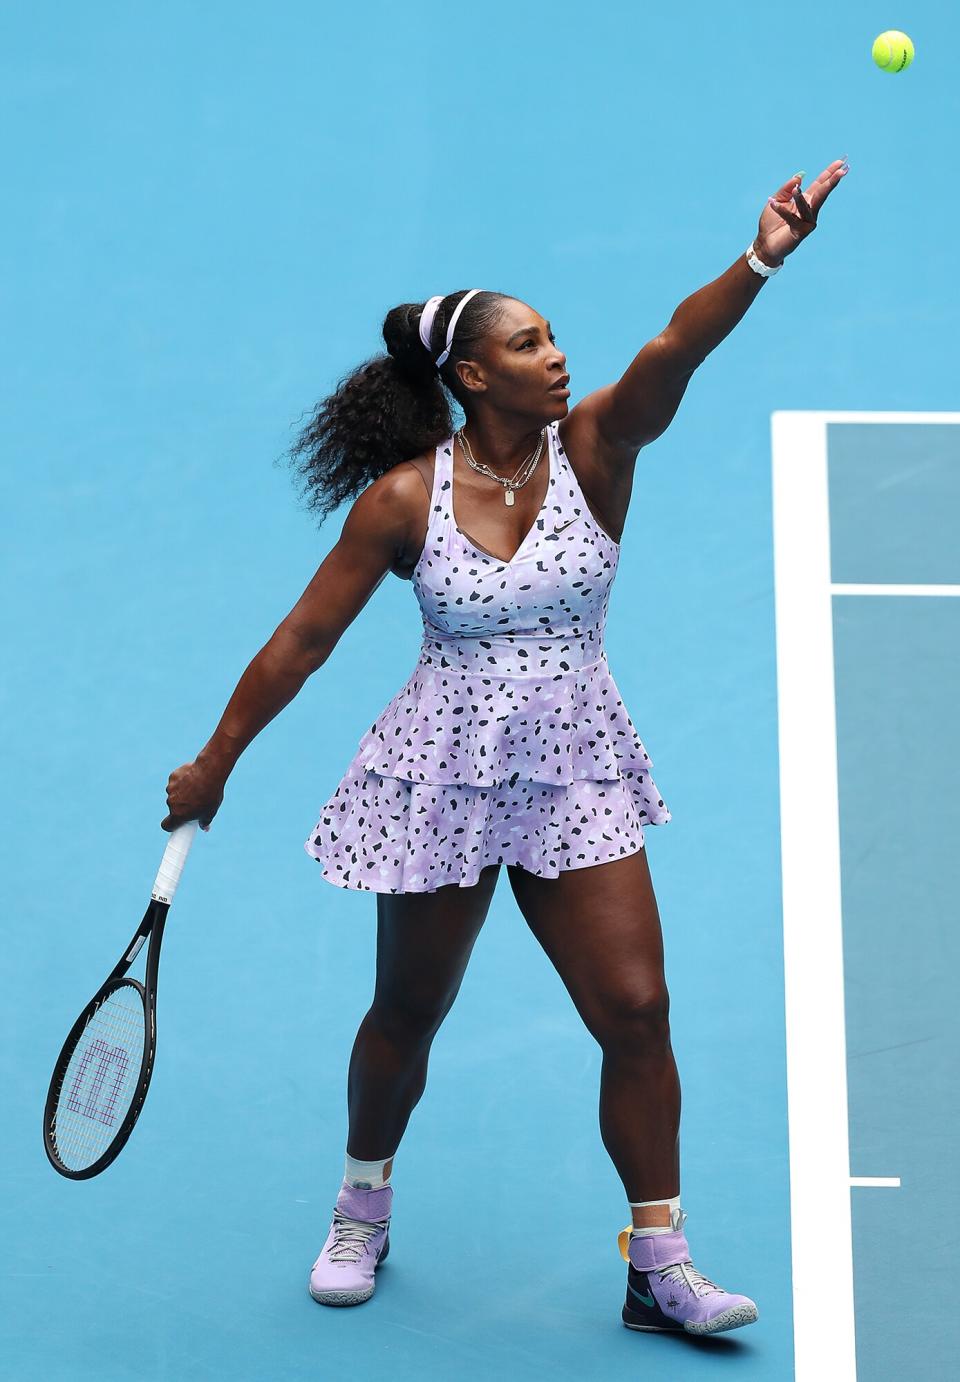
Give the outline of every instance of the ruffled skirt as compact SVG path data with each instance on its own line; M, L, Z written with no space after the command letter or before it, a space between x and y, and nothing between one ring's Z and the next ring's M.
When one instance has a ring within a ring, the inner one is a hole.
M425 649L412 675L368 730L333 796L325 804L303 848L323 866L323 877L341 887L382 892L431 892L444 885L473 886L487 864L515 864L541 877L617 859L643 847L645 825L666 823L672 818L651 775L652 763L627 712L603 653L585 666L568 665L578 649L572 641L554 654L552 675L506 674L504 649L491 649L487 668L484 664L489 642L475 639L461 648L461 657L472 654L478 664L467 669ZM516 658L551 651L531 639L516 639Z
M603 780L582 778L561 786L516 778L488 787L422 783L386 776L364 767L359 752L305 843L305 851L322 865L322 877L341 887L379 892L431 892L444 885L473 886L485 865L513 863L541 877L555 878L560 872L614 860L644 847L643 824L662 824L672 819L652 779L643 772L632 785L620 777Z

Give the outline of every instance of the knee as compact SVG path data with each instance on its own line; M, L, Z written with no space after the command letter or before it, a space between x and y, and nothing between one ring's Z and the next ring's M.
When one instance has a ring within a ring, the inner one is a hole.
M664 982L658 981L629 987L608 995L588 1024L605 1053L624 1055L642 1054L652 1049L662 1049L670 1044L669 1012L670 1008L669 994Z
M429 1045L443 1021L450 1006L449 1002L413 992L407 993L374 999L366 1019L384 1036L392 1042L405 1045Z

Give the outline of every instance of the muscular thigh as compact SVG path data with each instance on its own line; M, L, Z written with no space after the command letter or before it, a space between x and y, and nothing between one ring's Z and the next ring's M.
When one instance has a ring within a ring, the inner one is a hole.
M499 864L482 869L478 882L468 889L449 884L429 893L377 894L377 961L375 1003L392 1008L416 1009L428 1016L435 1011L438 1018L445 1012L457 992L477 936L486 918L499 872Z
M555 879L543 879L512 865L507 871L519 907L532 932L556 968L587 1025L596 1032L607 1016L637 1010L666 1001L662 928L644 848L613 862L563 872Z

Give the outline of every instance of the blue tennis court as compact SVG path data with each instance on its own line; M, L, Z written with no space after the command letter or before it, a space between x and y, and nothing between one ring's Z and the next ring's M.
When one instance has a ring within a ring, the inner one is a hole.
M957 16L927 2L898 17L814 1L797 17L771 14L745 32L743 12L694 0L681 17L629 7L393 6L97 6L71 14L44 1L0 19L8 212L3 219L3 694L4 1078L2 1358L16 1382L258 1382L352 1375L503 1382L661 1374L692 1382L732 1369L747 1382L883 1382L949 1376L958 1341L950 1291L958 1200L952 1183L955 927L958 454L954 245ZM550 319L569 361L573 402L617 376L688 295L724 271L749 243L767 196L798 167L812 173L845 153L852 166L815 232L695 376L671 428L639 458L607 629L609 660L674 818L645 836L664 932L674 1051L682 1080L681 1191L695 1263L719 1282L758 1301L756 1325L704 1340L623 1329L625 1199L596 1126L601 1056L501 879L458 998L431 1052L429 1084L397 1155L391 1253L372 1301L356 1310L321 1309L305 1290L343 1171L347 1059L374 984L375 899L324 883L302 842L364 732L416 663L421 621L407 584L385 580L320 671L242 755L210 833L197 836L167 928L159 980L157 1065L145 1110L125 1150L103 1175L75 1184L53 1174L40 1141L43 1098L62 1036L139 920L163 849L166 778L203 746L237 681L338 539L346 505L317 529L280 464L298 421L344 372L381 349L378 328L389 306L480 283L520 296ZM894 78L872 67L871 38L888 21L912 32L914 67Z
M937 1224L929 1271L948 1270L959 1205L948 1169L953 1126L950 1094L959 1038L948 989L958 956L953 918L956 871L952 842L956 820L953 780L960 582L954 538L960 505L960 414L779 413L773 423L777 577L787 1018L796 1322L798 1370L840 1366L849 1377L948 1375L957 1340L953 1322L926 1290L911 1288L898 1257L919 1220ZM826 1219L832 1224L833 1269L842 1280L828 1329L810 1309ZM811 742L825 745L822 780L832 786L831 797L811 810Z

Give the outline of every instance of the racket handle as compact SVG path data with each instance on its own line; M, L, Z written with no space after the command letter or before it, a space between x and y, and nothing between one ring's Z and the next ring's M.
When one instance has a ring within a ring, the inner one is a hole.
M186 859L195 837L199 822L195 820L181 825L171 832L153 887L151 896L154 900L168 904L172 902Z

